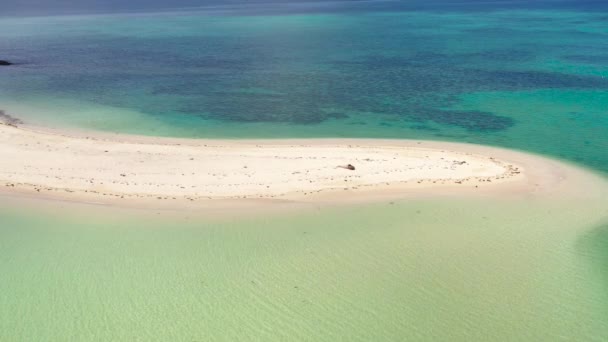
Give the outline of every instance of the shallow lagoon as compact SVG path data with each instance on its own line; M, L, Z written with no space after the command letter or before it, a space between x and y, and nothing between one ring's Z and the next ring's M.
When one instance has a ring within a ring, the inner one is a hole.
M603 201L522 201L437 199L378 204L352 208L322 208L317 211L296 214L251 218L216 219L186 218L187 214L119 213L107 208L86 208L77 210L64 204L45 204L36 216L3 202L0 230L0 269L3 275L0 285L0 339L5 340L280 340L480 340L574 340L601 341L608 333L608 297L606 290L606 210Z

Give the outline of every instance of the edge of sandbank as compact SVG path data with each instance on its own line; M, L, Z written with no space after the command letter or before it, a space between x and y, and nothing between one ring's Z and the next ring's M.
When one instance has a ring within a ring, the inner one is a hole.
M329 191L305 197L297 193L293 193L280 199L212 199L195 202L181 201L167 203L151 200L102 200L93 196L79 196L36 193L26 188L1 189L0 192L6 197L33 198L46 200L143 209L227 211L236 208L241 210L254 212L261 209L281 209L296 207L312 207L322 205L334 205L386 201L413 198L473 196L477 197L484 196L508 198L527 197L563 197L580 198L593 196L606 190L606 182L604 178L592 171L561 161L525 152L496 147L464 143L418 140L394 139L362 139L340 138L305 139L192 139L140 136L92 131L70 130L63 130L23 124L9 125L5 123L4 126L38 134L52 135L68 139L84 139L88 140L164 146L177 146L181 145L194 146L235 146L258 145L286 146L297 145L313 147L334 145L345 146L349 145L364 146L384 146L453 151L491 157L514 164L523 170L522 174L514 179L480 188L465 185L437 186L430 184L416 186L393 184L385 186L377 186L372 189L360 189L345 191Z

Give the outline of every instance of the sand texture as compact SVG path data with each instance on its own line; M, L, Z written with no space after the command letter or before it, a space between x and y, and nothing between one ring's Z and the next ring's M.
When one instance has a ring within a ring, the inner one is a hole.
M193 140L39 130L35 128L0 124L0 186L6 191L87 202L120 203L175 201L192 203L213 200L256 200L260 202L293 201L346 201L395 197L419 193L501 192L518 193L538 191L538 187L559 181L562 176L550 160L518 152L476 145L400 140L346 139L274 140ZM340 167L352 164L355 170Z

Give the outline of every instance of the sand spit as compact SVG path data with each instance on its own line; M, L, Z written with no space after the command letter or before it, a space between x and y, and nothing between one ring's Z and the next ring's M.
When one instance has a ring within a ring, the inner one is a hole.
M403 197L412 194L452 194L475 193L528 194L556 184L565 176L558 166L563 164L527 154L484 146L434 142L362 139L258 140L193 140L39 130L38 128L0 124L0 188L11 193L26 194L81 202L126 205L142 204L146 206L196 206L211 202L240 202L250 204L285 202L362 201ZM351 163L355 170L343 167Z

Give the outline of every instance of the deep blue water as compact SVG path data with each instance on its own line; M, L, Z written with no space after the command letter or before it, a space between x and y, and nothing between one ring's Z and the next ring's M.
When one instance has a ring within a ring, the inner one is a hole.
M604 0L496 0L492 1L478 0L345 0L338 1L334 0L327 1L311 0L159 0L133 0L129 1L113 0L4 0L1 15L9 16L18 14L25 15L32 15L90 13L143 12L155 12L179 9L218 9L250 14L291 13L319 13L353 11L401 11L424 10L447 11L487 11L511 9L565 9L595 11L605 10L608 6Z

